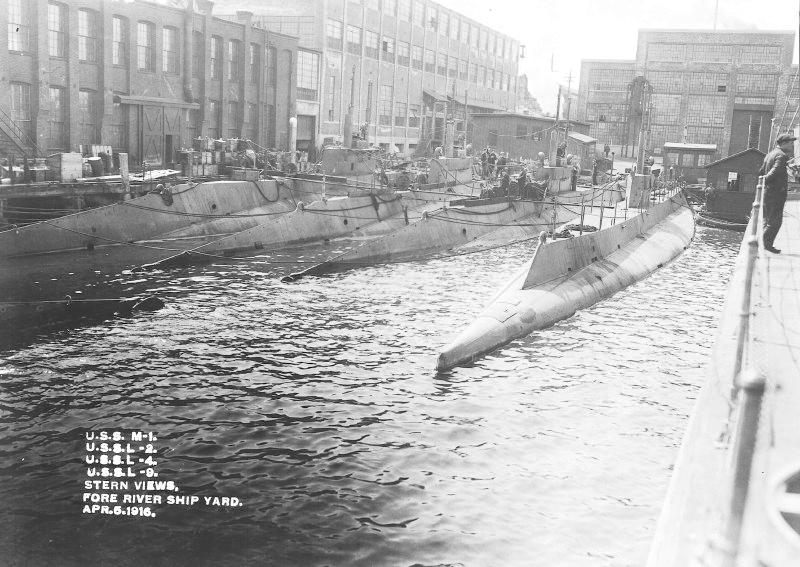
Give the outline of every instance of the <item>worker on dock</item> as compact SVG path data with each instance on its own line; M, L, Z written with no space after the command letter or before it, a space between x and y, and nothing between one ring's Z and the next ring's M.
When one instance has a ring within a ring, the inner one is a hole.
M781 250L774 248L774 241L781 227L784 207L787 198L788 184L788 173L787 169L788 161L792 154L795 137L789 133L778 135L776 142L776 147L766 155L760 173L764 175L763 216L764 220L763 239L765 250L778 254Z

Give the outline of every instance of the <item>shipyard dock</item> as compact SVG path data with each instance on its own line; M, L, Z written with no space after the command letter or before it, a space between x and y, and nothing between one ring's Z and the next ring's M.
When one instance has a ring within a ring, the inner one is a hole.
M784 212L783 225L775 244L781 255L763 251L759 207L755 207L737 261L720 324L714 354L708 368L708 381L701 391L678 458L649 559L648 567L699 565L743 566L756 565L796 565L800 552L800 430L796 425L800 400L800 258L800 194L790 193Z

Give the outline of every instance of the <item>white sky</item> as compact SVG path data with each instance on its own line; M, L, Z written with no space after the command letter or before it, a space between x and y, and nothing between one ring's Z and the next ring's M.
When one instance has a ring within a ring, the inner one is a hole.
M546 112L555 113L558 81L565 85L571 69L573 76L573 89L577 90L581 59L635 59L638 28L695 29L713 29L716 0L444 0L436 0L441 4L515 38L525 45L526 58L520 60L519 74L528 74L530 91ZM797 37L800 0L718 0L717 30L736 29L794 31ZM794 63L798 62L798 41L796 37L794 48ZM550 72L553 55L555 72Z

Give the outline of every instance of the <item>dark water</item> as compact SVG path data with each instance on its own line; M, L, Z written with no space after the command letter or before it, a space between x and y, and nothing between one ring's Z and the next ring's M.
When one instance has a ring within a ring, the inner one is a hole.
M7 565L432 565L640 566L644 563L677 448L699 385L741 235L698 227L697 239L683 256L648 279L554 327L516 342L472 367L437 376L433 371L437 348L447 342L530 255L530 244L462 257L376 267L285 285L276 277L298 266L269 267L258 260L120 278L119 290L150 288L169 301L166 310L47 336L24 348L4 352L0 370L0 558ZM143 429L159 435L159 474L177 483L184 494L237 496L245 502L240 508L158 506L156 519L81 514L85 430Z

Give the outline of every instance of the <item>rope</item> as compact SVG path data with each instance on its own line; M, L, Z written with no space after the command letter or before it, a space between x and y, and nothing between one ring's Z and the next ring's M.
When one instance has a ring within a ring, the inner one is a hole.
M205 218L240 218L263 217L284 214L287 212L285 211L268 212L262 213L240 214L222 214L200 213L192 213L180 211L172 211L160 209L143 205L135 204L128 202L121 202L120 204L138 209L161 213L170 215L192 217ZM276 201L268 201L273 203Z

